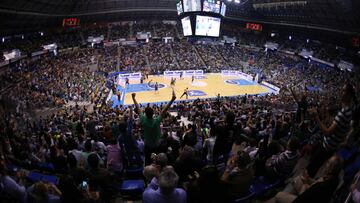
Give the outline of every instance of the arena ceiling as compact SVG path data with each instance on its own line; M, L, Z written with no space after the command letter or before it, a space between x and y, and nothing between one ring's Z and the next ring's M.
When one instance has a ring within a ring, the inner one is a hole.
M0 5L0 15L1 19L0 24L1 32L10 32L15 30L34 29L61 26L62 19L66 17L79 17L82 22L109 21L114 21L136 19L177 19L175 3L179 0L1 0ZM227 12L227 19L266 22L278 24L292 24L305 26L315 26L359 32L360 28L360 0L257 0L240 0L241 4L235 2L235 0L224 0L228 3Z

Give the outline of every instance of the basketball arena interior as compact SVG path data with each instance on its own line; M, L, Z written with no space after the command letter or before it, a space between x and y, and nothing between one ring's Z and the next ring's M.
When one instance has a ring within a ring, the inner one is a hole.
M0 203L242 203L360 203L360 68L360 0L355 0L0 0L0 110Z

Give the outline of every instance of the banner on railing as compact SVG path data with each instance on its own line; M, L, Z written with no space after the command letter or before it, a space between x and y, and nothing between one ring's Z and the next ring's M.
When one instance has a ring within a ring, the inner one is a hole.
M241 71L231 70L222 70L221 73L222 75L227 76L236 76L241 78L242 79L250 81L253 81L253 76L250 75L242 72Z
M141 78L141 72L137 72L135 73L129 73L119 74L118 77L122 79L126 78L130 78L128 79L133 78Z
M265 81L262 81L261 84L272 89L277 93L279 93L280 89L280 88L276 86Z
M202 76L204 74L203 70L179 70L177 71L164 71L163 75L168 77L175 76L180 76L182 72L183 76Z

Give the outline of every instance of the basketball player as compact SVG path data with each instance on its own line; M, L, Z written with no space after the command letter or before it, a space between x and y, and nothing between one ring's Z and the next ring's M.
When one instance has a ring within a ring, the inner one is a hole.
M144 76L142 75L140 79L140 83L143 84L144 80Z
M180 72L180 78L182 81L183 77L182 79L183 75L183 72Z
M158 87L158 82L156 82L155 85L154 90L155 88L155 94L159 94Z
M188 87L183 91L185 92L181 95L180 100L185 94L187 100L188 98Z
M171 78L171 82L170 85L171 87L175 86L175 82L176 78Z
M127 76L125 80L126 81L126 85L129 85L129 78Z
M195 77L196 76L192 75L192 84L194 81Z
M117 95L119 103L121 100L121 92L119 91L117 91Z

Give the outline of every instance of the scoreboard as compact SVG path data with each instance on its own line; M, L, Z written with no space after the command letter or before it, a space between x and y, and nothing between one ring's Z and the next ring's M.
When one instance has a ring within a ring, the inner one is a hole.
M63 21L62 26L65 27L75 27L80 26L80 19L78 18L67 18L63 19Z
M252 23L246 23L246 29L258 31L262 31L262 24Z

